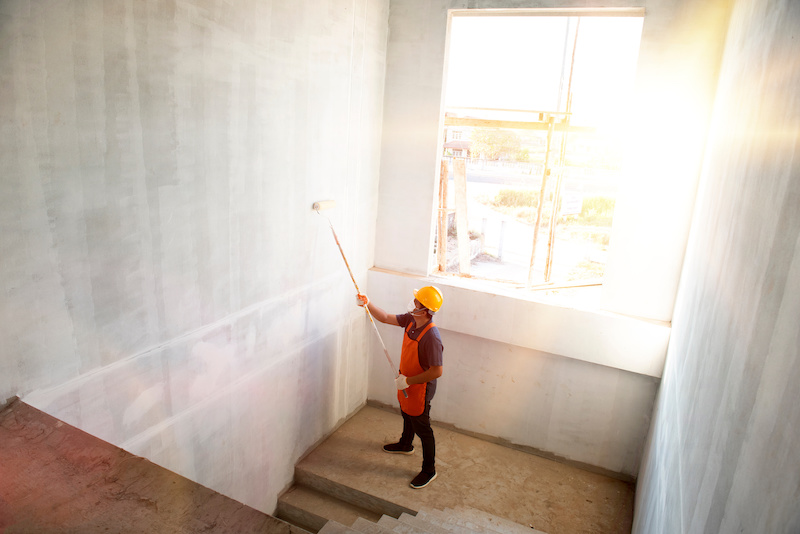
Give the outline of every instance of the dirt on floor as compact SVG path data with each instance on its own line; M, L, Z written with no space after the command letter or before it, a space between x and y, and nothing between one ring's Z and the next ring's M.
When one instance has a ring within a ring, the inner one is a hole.
M0 530L3 534L24 533L157 533L161 534L206 532L225 533L286 533L299 531L275 518L240 503L68 425L18 400L14 400L0 412Z

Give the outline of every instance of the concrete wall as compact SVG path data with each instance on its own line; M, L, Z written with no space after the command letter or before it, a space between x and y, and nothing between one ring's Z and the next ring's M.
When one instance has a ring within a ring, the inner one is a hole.
M642 449L659 380L653 376L564 356L564 351L547 351L548 343L565 348L554 336L562 336L566 324L573 320L597 321L599 314L568 308L561 308L443 284L438 281L409 276L398 277L390 273L374 270L369 273L371 298L386 305L386 309L402 312L414 289L432 282L443 290L445 304L435 320L443 339L445 373L438 382L436 396L432 404L432 417L461 429L537 450L547 456L557 457L632 479L638 471ZM629 342L636 339L635 331L641 328L638 345L619 348L634 355L651 352L651 327L661 334L665 351L669 328L628 319L622 323L608 316L602 339L592 338L591 328L574 334L573 341L590 351L593 345L598 353L603 344L617 340ZM388 405L397 405L392 375L384 362L375 362L371 371L369 398ZM381 324L380 331L394 362L399 363L402 329ZM377 355L383 351L375 340L372 352ZM511 317L515 318L513 323L501 324Z
M473 10L537 10L543 14L595 13L609 7L645 16L630 117L621 117L631 134L632 147L625 166L626 179L617 206L604 287L603 308L627 315L670 322L696 190L703 147L724 38L730 1L720 0L699 3L688 0L621 0L617 2L557 0L393 0L391 9L377 235L386 237L376 242L375 266L407 274L426 276L431 271L434 222L431 215L436 195L442 125L443 77L446 69L448 14Z
M213 2L31 2L12 0L0 3L0 319L0 396L19 394L42 409L256 508L271 511L297 457L369 397L393 402L390 377L373 334L352 299L352 288L325 221L309 210L312 200L337 199L331 215L356 275L378 304L399 312L428 273L448 8L572 7L575 2L404 0L387 1ZM704 189L683 281L657 415L644 463L636 519L638 532L723 531L742 523L746 531L797 530L797 469L790 456L798 422L790 387L796 381L798 276L797 163L796 59L791 44L798 8L786 0L764 6L740 0L733 20ZM688 113L653 113L690 137L653 144L632 167L630 187L615 224L608 288L603 310L551 310L538 303L439 280L447 299L441 315L446 367L433 418L581 462L635 477L658 386L696 183L729 2L637 0L616 5L646 8L637 101L643 108L670 99L667 83L693 103ZM655 170L677 150L689 152L683 166L669 165L677 189L638 187L663 184L664 172L637 174L647 160ZM665 124L643 116L639 132L644 140ZM387 345L397 359L399 332L382 328ZM674 233L647 225L677 213ZM593 353L577 340L613 340ZM641 206L657 216L643 220Z
M370 298L392 312L402 313L415 288L432 283L443 291L445 304L435 318L443 339L445 370L432 405L432 418L463 430L490 436L537 451L546 456L557 457L632 479L637 475L661 371L654 376L642 367L656 353L666 351L670 328L665 326L592 311L559 307L463 287L441 280L373 270L369 272ZM384 358L377 359L383 351L373 334L372 351L376 359L370 373L369 398L388 405L398 405L391 374ZM402 329L382 324L378 328L394 362L399 363ZM636 373L615 365L599 364L584 356L616 352L631 357ZM585 327L568 334L567 330L583 320Z
M352 286L325 220L310 210L313 200L336 199L338 207L329 213L361 279L372 264L389 2L376 0L198 2L129 0L116 2L11 0L0 3L0 207L0 399L16 395L64 420L256 508L271 512L278 493L290 483L295 460L366 399L368 358L364 317L353 304Z
M690 221L729 10L728 1L696 2L688 0L628 0L614 3L614 7L645 11L645 15L630 129L640 139L626 169L626 184L617 208L601 308L570 309L536 300L536 295L497 289L465 280L426 278L432 266L433 212L436 190L449 10L532 8L558 9L608 7L604 1L394 0L391 8L375 266L368 286L376 303L391 311L403 311L411 289L432 281L445 291L445 304L438 318L445 346L445 372L431 416L466 430L488 434L553 455L636 478L670 335L669 327ZM371 371L369 398L386 402L393 400L388 369L378 362ZM381 328L396 359L399 355L399 336L390 329ZM468 393L481 400L482 409L464 399ZM379 355L382 349L373 341L372 351Z
M732 15L697 209L673 322L673 332L652 429L638 486L634 532L645 534L719 532L791 533L800 531L800 464L797 451L800 440L800 412L797 393L800 380L800 180L800 57L797 53L800 4L792 0L772 1L738 0Z

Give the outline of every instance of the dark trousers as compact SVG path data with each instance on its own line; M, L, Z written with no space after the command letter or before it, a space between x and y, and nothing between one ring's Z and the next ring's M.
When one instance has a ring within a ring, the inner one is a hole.
M434 434L430 422L430 403L426 403L425 408L422 414L418 416L412 416L401 411L403 419L403 432L399 443L405 448L410 448L415 434L419 437L422 443L423 457L422 471L429 473L435 473L435 443Z

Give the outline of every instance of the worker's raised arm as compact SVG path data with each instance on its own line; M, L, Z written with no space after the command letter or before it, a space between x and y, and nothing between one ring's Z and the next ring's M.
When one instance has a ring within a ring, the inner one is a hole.
M358 305L367 307L371 315L380 322L392 325L399 326L399 323L397 322L396 315L387 313L382 309L371 303L366 295L360 294L356 296Z

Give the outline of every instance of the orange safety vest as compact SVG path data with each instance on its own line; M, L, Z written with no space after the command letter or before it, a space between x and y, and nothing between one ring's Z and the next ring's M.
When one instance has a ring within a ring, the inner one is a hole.
M418 341L434 326L433 322L429 323L419 334L416 340L409 336L408 331L414 323L412 318L412 322L406 327L402 347L400 365L400 373L407 377L418 375L424 371L419 362ZM398 390L398 398L402 411L407 414L413 416L418 416L422 414L425 408L425 400L427 388L427 383L412 384L405 390L408 395L408 399L403 395L402 390Z

